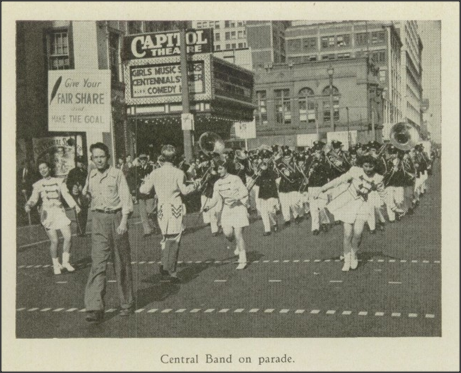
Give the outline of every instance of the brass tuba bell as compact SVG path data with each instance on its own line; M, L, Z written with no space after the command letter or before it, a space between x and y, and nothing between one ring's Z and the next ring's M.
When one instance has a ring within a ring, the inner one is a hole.
M211 155L214 151L215 153L222 154L225 148L225 144L223 140L222 140L220 136L213 132L208 131L203 133L200 137L198 142L199 146L203 153L207 155Z
M399 149L404 151L409 150L415 147L419 143L420 139L419 134L416 128L410 124L405 122L401 122L394 124L391 128L389 136L390 143Z

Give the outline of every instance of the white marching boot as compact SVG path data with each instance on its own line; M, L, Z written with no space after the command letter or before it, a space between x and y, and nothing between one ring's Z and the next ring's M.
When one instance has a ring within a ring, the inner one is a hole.
M351 254L350 252L344 255L344 264L342 268L342 271L345 272L350 270L351 266Z
M350 267L353 270L357 269L358 265L358 261L357 252L355 252L352 250L351 252Z
M241 270L246 268L247 264L246 250L245 252L244 250L239 252L239 264L236 269Z
M74 272L75 270L75 268L71 266L70 262L69 264L70 253L65 252L64 251L63 256L62 268L64 268L69 272Z
M53 270L55 275L60 275L61 273L62 266L61 265L58 258L52 258L53 268Z

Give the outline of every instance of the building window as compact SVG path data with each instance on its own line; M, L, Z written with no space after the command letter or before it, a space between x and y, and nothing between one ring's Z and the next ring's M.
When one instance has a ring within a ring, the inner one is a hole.
M244 43L238 43L238 48L244 48Z
M288 51L292 53L299 53L301 50L301 41L298 39L291 39L293 40L288 40L287 43Z
M384 83L386 80L386 71L384 70L380 70L379 73L379 78L380 82Z
M230 32L226 32L225 35L225 40L230 40Z
M225 21L225 28L229 28L230 26L230 21Z
M236 39L236 33L237 32L233 31L231 33L231 38L232 40Z
M231 45L230 44L226 44L226 50L227 50L231 49Z
M299 91L299 115L301 123L315 123L315 104L314 91L309 88L304 88Z
M57 32L54 32L49 35L49 70L59 70L70 69L70 61L69 40L67 31L61 31Z
M335 37L333 36L329 36L327 37L322 37L321 40L322 44L322 48L331 48L335 46Z
M215 36L215 41L220 41L220 33L216 33Z
M338 35L336 39L336 45L339 47L345 47L350 46L350 35L346 34L347 35Z
M305 61L311 62L313 61L317 61L317 56L315 55L312 55L304 57Z
M238 26L241 27L245 25L245 22L243 21L238 21Z
M357 34L356 35L356 44L359 45L366 45L368 42L367 33L359 33Z
M215 21L214 29L215 28L216 29L220 29L220 21Z
M325 122L329 122L331 121L330 110L330 87L328 86L322 91L322 95L326 96L325 98L324 96L323 108L323 112L324 124ZM339 92L337 88L333 86L332 88L333 100L334 118L334 122L339 121L340 118L339 113Z
M257 125L266 125L268 124L267 115L267 100L266 91L258 91L256 92L257 104L257 111L256 115L257 121Z
M215 47L215 51L220 51L221 50L221 46L220 45L216 45Z
M337 58L340 59L345 59L350 58L350 53L341 53L337 55Z
M385 40L385 32L383 31L379 31L381 32L372 32L371 41L371 42L375 44L376 43L383 43Z
M202 26L202 22L197 22L197 28L201 28Z
M306 50L317 50L317 38L306 38L308 39L303 39L303 48Z
M129 21L128 24L128 34L135 34L142 33L142 22L138 21Z
M204 21L202 26L203 28L207 28L208 26L208 22L206 21Z
M120 36L116 33L109 33L109 50L110 64L111 76L112 82L121 82L121 72L120 49Z
M242 31L238 31L238 38L240 39L244 38L244 32Z
M231 48L234 49L236 49L236 43L232 43L232 44Z
M289 95L290 92L289 89L283 89L274 91L275 95L275 100L276 122L279 124L291 124L291 101Z
M230 21L230 27L233 28L235 27L235 21Z
M385 51L380 51L379 53L378 60L381 64L382 63L386 62L386 55Z

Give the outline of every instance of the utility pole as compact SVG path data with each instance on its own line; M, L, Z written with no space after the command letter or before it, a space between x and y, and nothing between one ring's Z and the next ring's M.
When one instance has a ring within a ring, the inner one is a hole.
M187 53L186 38L186 30L187 24L181 22L180 27L180 57L181 77L182 99L182 112L181 119L184 141L184 153L186 161L191 161L193 157L194 139L194 118L190 112L189 89L188 78Z

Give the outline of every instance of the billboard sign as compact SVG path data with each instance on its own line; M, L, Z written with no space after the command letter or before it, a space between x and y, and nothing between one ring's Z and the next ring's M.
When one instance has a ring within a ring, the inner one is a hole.
M164 32L157 32L126 36L123 42L123 60L134 60L159 57L180 56L180 31L166 31ZM213 53L213 29L200 29L198 30L186 30L186 46L188 54L203 53Z
M57 137L33 138L32 141L35 164L38 165L40 161L45 161L49 163L53 170L54 177L65 177L71 169L75 168L76 142L76 138L73 136L55 136Z
M235 125L235 136L238 138L245 139L249 139L256 138L256 125L255 118L253 121L249 122L236 122Z
M181 95L182 90L181 81L181 68L179 63L169 63L169 64L137 66L130 66L130 74L131 98L146 98ZM188 63L189 93L205 93L204 61L197 61Z
M73 132L86 131L93 131L110 132L111 108L111 79L110 70L91 70L87 71L77 70L54 70L48 72L48 131L69 131Z

